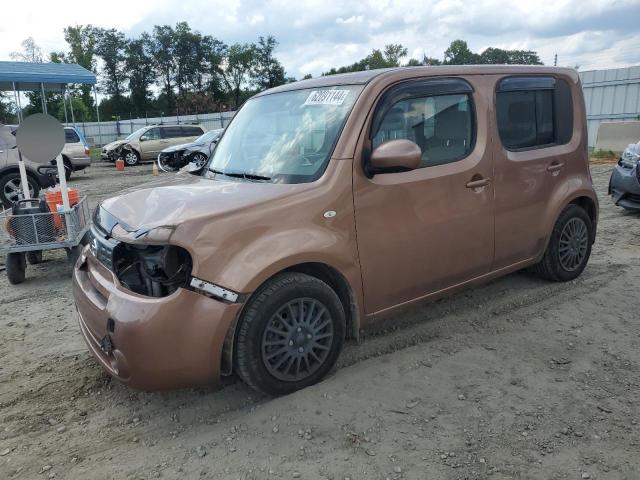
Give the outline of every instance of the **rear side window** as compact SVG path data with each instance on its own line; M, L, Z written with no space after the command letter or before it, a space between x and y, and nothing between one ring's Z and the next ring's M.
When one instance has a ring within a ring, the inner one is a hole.
M541 148L556 145L565 144L570 141L573 128L573 110L570 87L566 81L549 77L509 77L500 82L496 95L497 124L502 143L507 150L517 150Z
M72 129L65 129L65 143L79 143L80 139L77 133Z
M199 127L195 126L183 126L182 128L182 132L183 136L187 137L194 136L199 136L203 134L203 130Z
M164 138L178 138L183 136L182 129L181 127L177 126L173 127L167 127L163 128L163 134Z

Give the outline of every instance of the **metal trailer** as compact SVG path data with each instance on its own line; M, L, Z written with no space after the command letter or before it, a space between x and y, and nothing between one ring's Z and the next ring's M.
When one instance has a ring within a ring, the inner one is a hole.
M90 226L91 216L86 196L69 210L63 213L43 212L35 213L39 208L40 201L35 199L22 200L21 202L35 204L34 213L29 213L13 214L11 210L5 210L0 213L0 254L6 254L6 271L8 279L11 284L17 284L23 282L25 278L27 263L36 264L42 262L42 252L46 250L59 249L66 249L67 257L74 264L76 260L81 246Z
M87 200L82 198L74 207L70 205L62 158L59 154L56 161L62 196L63 213L45 211L37 206L21 211L3 212L0 216L0 253L6 253L6 269L10 283L21 283L25 276L27 257L31 263L38 263L42 258L42 251L58 248L65 248L70 259L75 260L81 242L89 227L90 218ZM96 89L96 75L77 64L16 62L4 62L0 63L0 91L13 91L16 105L19 123L23 123L19 91L38 91L41 95L42 113L47 114L46 92L62 92L65 118L68 123L67 112L67 85L72 84L92 85L96 107L97 120L100 121ZM22 202L36 204L37 199L30 199L26 170L21 155L18 164L23 194ZM75 121L72 103L70 99L72 121Z

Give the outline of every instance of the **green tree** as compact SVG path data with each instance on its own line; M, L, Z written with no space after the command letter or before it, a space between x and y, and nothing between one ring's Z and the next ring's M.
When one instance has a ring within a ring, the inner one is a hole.
M224 89L223 64L228 54L228 46L223 42L211 36L204 36L202 42L202 47L204 63L204 73L203 78L198 81L203 81L203 85L209 93L216 97L223 96Z
M284 67L280 63L274 56L274 51L278 44L274 36L270 35L265 38L260 36L257 44L254 49L255 58L251 75L254 85L260 89L268 89L286 83L286 79Z
M4 92L0 92L0 123L11 124L16 122L15 113L15 109L13 105L9 95Z
M175 76L175 64L174 49L175 33L172 27L168 25L164 25L160 26L156 25L153 29L153 36L152 51L155 62L156 73L162 84L167 101L167 107L172 108L175 104L175 96L173 90L173 83Z
M444 53L444 64L454 65L475 64L480 63L480 56L472 52L469 48L466 41L458 39L453 41Z
M105 93L111 95L116 103L122 101L127 77L125 71L125 54L126 42L124 34L113 28L111 29L96 29L95 33L97 41L95 51L96 55L102 59L104 65L103 69L101 82Z
M240 104L241 90L243 85L246 85L249 79L249 75L254 65L255 49L255 45L244 43L246 44L234 44L229 47L223 78L234 101L235 108L238 108Z
M408 53L408 49L400 44L387 44L384 49L383 56L387 67L396 67L400 66L400 59L406 57Z
M400 66L400 59L406 56L408 51L405 47L400 44L389 44L384 47L384 50L375 49L366 57L349 66L341 67L337 69L333 68L322 75L330 75L334 74L377 69L382 68L387 68Z
M32 37L29 37L21 42L22 51L15 52L9 53L12 60L25 62L38 63L43 63L43 54L41 48L37 45Z
M96 35L95 28L91 25L77 25L64 28L64 34L65 40L69 46L69 51L66 56L69 63L74 63L79 65L90 71L95 72L96 61L95 57L96 39ZM83 85L78 88L72 87L71 90L74 95L78 89L85 106L90 115L87 119L93 118L94 104L92 93L92 86L88 85Z
M143 32L139 38L128 41L125 50L125 69L128 76L130 95L130 99L133 110L140 115L148 109L151 96L150 89L155 80L154 59L152 53L152 39L148 33Z
M193 32L187 22L178 22L173 32L173 41L172 50L175 68L175 76L174 81L177 88L179 96L183 96L185 93L189 84L197 83L196 78L204 59L199 57L202 51L201 47L202 37L198 32Z

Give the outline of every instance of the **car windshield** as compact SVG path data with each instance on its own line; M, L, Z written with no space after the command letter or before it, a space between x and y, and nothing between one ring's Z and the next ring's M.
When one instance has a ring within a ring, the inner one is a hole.
M343 125L363 86L347 85L289 91L261 96L249 100L236 115L220 141L210 162L208 177L212 174L225 174L243 178L284 183L301 183L314 181L322 175L332 152Z
M131 140L138 137L142 135L142 133L146 130L146 126L135 131L126 137L125 140Z
M220 135L222 131L222 129L215 129L217 130L212 130L205 133L192 142L198 144L201 143L209 143L217 139Z

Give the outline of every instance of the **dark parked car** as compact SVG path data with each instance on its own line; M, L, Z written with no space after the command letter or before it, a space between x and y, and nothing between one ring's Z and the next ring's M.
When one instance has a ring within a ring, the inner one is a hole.
M191 143L181 144L169 147L161 151L158 157L158 167L165 172L176 172L181 168L188 164L192 164L190 171L195 172L199 171L203 168L207 161L216 144L222 135L223 129L217 129L206 132Z
M615 204L628 210L640 211L640 142L634 144L630 144L620 157L618 164L614 169L612 173L609 185L609 195L611 195Z

